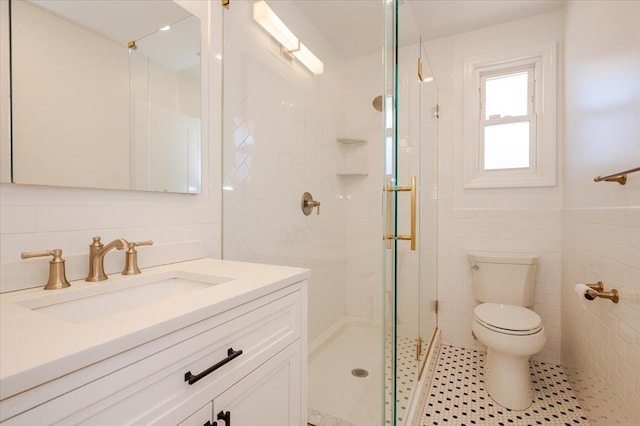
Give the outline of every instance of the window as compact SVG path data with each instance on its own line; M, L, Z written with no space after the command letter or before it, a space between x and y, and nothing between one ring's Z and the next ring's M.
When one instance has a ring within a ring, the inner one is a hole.
M521 186L550 186L555 184L555 110L555 44L522 49L518 51L490 57L469 59L465 63L465 188L477 188Z

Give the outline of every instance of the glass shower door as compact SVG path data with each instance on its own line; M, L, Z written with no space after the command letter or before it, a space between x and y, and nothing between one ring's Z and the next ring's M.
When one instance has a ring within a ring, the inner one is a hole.
M410 32L416 27L410 5L392 1L387 4L385 12L385 114L384 197L384 262L387 269L385 286L387 300L385 314L386 364L386 422L396 425L408 424L410 413L418 398L426 360L437 325L436 279L437 267L437 118L434 113L437 109L437 90L422 41Z

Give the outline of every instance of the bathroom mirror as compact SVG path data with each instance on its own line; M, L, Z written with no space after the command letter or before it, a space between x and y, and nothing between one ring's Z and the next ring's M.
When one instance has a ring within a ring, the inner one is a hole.
M12 146L12 181L16 183L61 186L192 193L200 192L201 183L200 42L201 21L171 0L86 1L68 0L10 0L11 34Z

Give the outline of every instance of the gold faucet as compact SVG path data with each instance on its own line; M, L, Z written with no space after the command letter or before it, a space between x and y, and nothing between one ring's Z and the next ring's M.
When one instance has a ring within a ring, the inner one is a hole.
M108 277L104 271L104 255L114 248L122 250L128 247L128 242L123 239L116 239L106 245L101 244L101 237L97 236L93 238L93 242L90 246L89 263L89 273L85 281L90 282L102 281L108 279Z
M52 256L52 260L48 263L50 264L48 281L44 288L45 290L62 289L70 286L65 273L65 261L62 257L62 249L54 249L54 250L35 252L25 252L21 253L21 258L26 259L35 257Z

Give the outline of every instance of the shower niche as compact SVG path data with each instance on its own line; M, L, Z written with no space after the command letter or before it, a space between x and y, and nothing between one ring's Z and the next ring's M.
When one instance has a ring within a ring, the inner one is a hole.
M368 141L364 139L348 138L336 138L336 140L340 146L339 153L340 157L336 163L337 167L336 175L340 177L364 177L368 176L368 164L366 154L367 152L365 148Z

